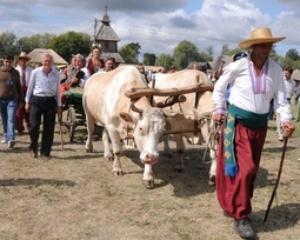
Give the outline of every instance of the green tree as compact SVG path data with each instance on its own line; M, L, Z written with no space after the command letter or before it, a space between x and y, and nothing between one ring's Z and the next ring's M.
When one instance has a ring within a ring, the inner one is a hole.
M32 51L33 49L38 48L50 48L52 42L55 36L54 34L49 34L47 33L42 35L40 34L36 34L28 37L24 37L20 38L17 42L17 47L22 51L24 51L28 53Z
M293 69L300 69L300 60L296 60L298 61L295 61L293 65Z
M15 34L11 32L2 32L4 33L0 34L0 57L2 57L7 54L12 55L16 55L18 52L19 51L16 46L16 42L17 38Z
M202 62L206 62L214 60L213 59L213 57L207 52L200 52L198 56L198 61Z
M210 58L211 61L213 58L213 47L211 46L209 46L206 51L208 55Z
M119 52L122 57L126 63L138 63L138 56L140 52L141 47L139 43L130 43L125 45L120 49L120 51Z
M151 53L144 53L143 58L143 62L145 65L154 66L155 64L156 59L156 55Z
M222 55L231 56L232 56L240 52L244 52L245 50L246 49L235 48L231 49L227 46L229 45L224 44L226 45L223 45L222 50Z
M293 68L294 66L294 62L296 62L292 59L288 57L284 57L286 58L281 58L280 61L281 66L284 68Z
M228 44L224 44L222 47L221 55L230 55L228 53L230 50L228 46Z
M190 62L194 61L198 61L199 57L199 53L197 47L192 43L186 40L182 41L181 41L174 50L173 56L174 60L174 66L175 64L176 68L181 69L186 68Z
M294 61L300 60L300 56L297 50L298 49L292 48L290 49L286 52L285 57L287 57L293 60Z
M137 57L137 59L140 53L141 45L137 42L135 43L131 42L133 43L129 43L128 46L134 50L136 54Z
M91 45L92 43L89 35L84 33L75 32L71 31L71 32L64 33L59 35L59 36L53 38L50 44L49 44L51 48L58 52L61 56L67 60L71 58L72 54L80 53L83 55L87 56L90 52Z
M297 50L292 48L293 49L290 49L286 52L285 57L289 58L294 61L300 60L300 58L299 54Z
M171 55L167 54L162 53L164 54L160 54L158 58L157 57L155 65L160 66L167 68L169 68L173 66L173 57L172 59Z

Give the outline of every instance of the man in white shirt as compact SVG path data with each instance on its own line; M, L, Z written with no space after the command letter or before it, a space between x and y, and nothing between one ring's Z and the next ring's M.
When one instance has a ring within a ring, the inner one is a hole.
M225 118L226 94L227 85L231 84L231 92L228 100L229 104L227 111L226 122L226 126L221 138L218 153L217 171L216 180L216 189L217 195L220 205L223 209L224 213L235 220L234 229L242 238L253 239L256 235L247 217L251 212L251 199L253 195L254 187L254 182L259 166L260 159L267 131L267 122L270 102L273 97L277 103L281 113L281 121L283 125L286 137L290 137L294 129L294 125L291 121L292 117L290 106L287 102L283 77L281 67L269 58L273 43L283 40L285 37L273 37L270 28L257 28L251 32L251 36L239 44L240 48L251 49L250 55L228 65L214 87L213 98L215 109L213 116L213 121L222 122Z
M289 104L291 104L291 99L294 93L294 92L296 85L295 81L292 78L293 69L287 68L285 68L283 72L285 81L284 80L286 91L286 98ZM276 119L277 135L279 140L282 141L283 141L284 138L281 124L280 117L280 109L278 109L276 113Z
M40 152L41 156L49 159L53 142L56 112L61 113L60 79L60 75L53 63L53 56L47 53L42 56L42 66L33 71L28 87L25 100L26 103L25 108L28 113L30 108L30 126L29 131L31 142L31 148L34 159L37 157L38 149L38 142L41 119L43 115L43 131Z
M26 54L25 52L21 52L19 57L18 60L18 65L16 69L20 74L21 85L23 96L27 95L26 94L27 88L31 75L32 71L32 67L27 66L27 64L30 59ZM15 125L17 130L19 134L22 134L24 130L24 126L24 124L23 126L24 119L28 130L29 126L29 114L26 112L24 103L22 104L17 108L16 112Z
M289 68L285 68L283 73L284 73L285 84L286 90L286 97L289 103L291 103L291 99L294 93L295 87L296 87L296 83L292 78L293 69Z

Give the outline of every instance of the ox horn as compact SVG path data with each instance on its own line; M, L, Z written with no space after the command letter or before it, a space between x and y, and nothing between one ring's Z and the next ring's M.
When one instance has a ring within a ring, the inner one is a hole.
M163 108L174 105L176 103L181 103L186 101L186 97L183 95L177 95L175 96L169 96L165 101L156 103L155 106L161 108Z
M132 103L131 101L131 105L130 106L132 111L136 112L137 114L138 112L141 117L143 111L135 106L133 101Z

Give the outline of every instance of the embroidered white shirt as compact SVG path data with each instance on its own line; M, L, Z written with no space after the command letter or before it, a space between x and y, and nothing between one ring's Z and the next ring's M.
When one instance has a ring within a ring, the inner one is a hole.
M253 79L251 79L251 74L253 74L251 67L252 62L249 57L230 63L224 70L224 72L216 83L214 88L213 97L215 112L225 112L226 100L226 89L229 83L232 86L228 101L232 104L244 110L259 114L265 114L269 112L271 99L274 98L277 107L278 106L282 122L288 121L292 119L292 113L289 105L286 99L286 92L282 69L277 63L270 59L267 60L266 66L265 77L255 78L256 83L253 83ZM253 85L261 84L263 91L255 91L256 86ZM260 81L265 81L264 83Z

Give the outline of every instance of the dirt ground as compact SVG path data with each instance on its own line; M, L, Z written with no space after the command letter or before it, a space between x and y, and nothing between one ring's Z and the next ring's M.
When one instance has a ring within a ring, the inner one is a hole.
M125 175L118 177L112 175L110 162L105 161L102 157L101 141L94 142L96 153L86 153L82 142L83 134L78 130L75 144L66 144L63 151L60 150L60 137L56 131L52 160L32 159L28 147L29 142L28 135L17 136L17 144L13 150L8 150L5 145L0 146L0 240L72 240L170 240L234 240L239 238L233 231L231 220L223 216L216 199L214 188L208 185L207 180L209 166L200 161L204 148L189 147L185 155L186 169L182 174L173 170L174 159L162 157L160 162L154 169L156 178L154 190L146 190L141 181L142 168L136 151L125 151L122 162ZM279 188L267 224L261 223L271 194L278 169L282 144L276 139L274 122L271 122L258 177L256 183L257 187L254 195L252 220L260 239L281 240L300 240L300 160L300 123L294 137L289 141L287 154Z

